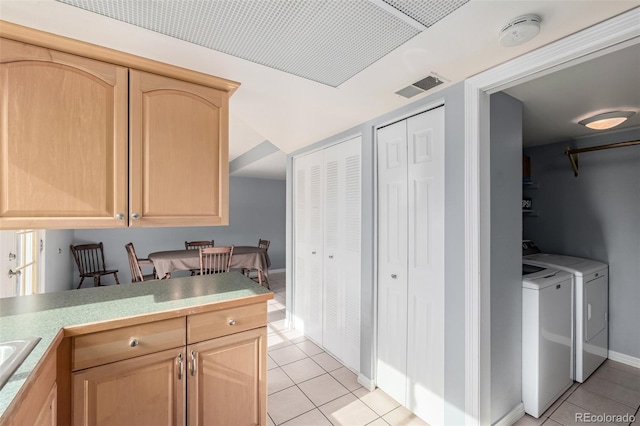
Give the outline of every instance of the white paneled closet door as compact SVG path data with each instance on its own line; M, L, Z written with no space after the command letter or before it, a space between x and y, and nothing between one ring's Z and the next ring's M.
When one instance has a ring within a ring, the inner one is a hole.
M378 286L378 386L430 424L443 424L444 360L444 108L437 108L378 130L378 192L379 231Z
M402 121L377 130L378 146L378 318L377 385L394 399L404 405L406 400L407 319L407 285L408 281L407 264L407 159L406 122Z
M295 313L295 327L304 331L306 335L317 343L322 345L322 276L323 238L322 169L323 154L321 150L296 159L294 169L294 192L295 202L294 225L294 251L295 255L294 270L295 289L294 293Z
M360 337L360 216L361 187L360 182L360 152L361 138L357 137L324 150L324 221L323 316L323 347L341 359L346 366L359 371Z

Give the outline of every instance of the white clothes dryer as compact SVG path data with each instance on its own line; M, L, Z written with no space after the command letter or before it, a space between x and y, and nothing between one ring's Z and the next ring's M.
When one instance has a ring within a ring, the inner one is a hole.
M608 265L598 261L562 255L541 253L532 241L523 241L523 261L529 264L553 268L569 272L574 275L574 298L573 302L574 318L574 352L572 369L574 381L583 382L608 358Z
M571 273L542 267L523 264L522 297L523 308L522 327L522 397L525 409L528 414L537 418L551 406L573 383L571 376L572 338L572 291L573 277Z

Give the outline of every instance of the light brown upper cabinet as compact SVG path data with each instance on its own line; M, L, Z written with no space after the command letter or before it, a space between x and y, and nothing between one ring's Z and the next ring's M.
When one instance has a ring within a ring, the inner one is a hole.
M228 142L229 98L239 83L0 21L0 181L0 229L228 225Z
M126 221L115 218L119 212L127 213L127 68L10 40L0 39L0 119L3 124L0 136L0 229L41 228L113 227L126 225Z
M223 91L141 71L130 70L130 202L131 226L154 226L219 225L228 223L228 161L228 95Z

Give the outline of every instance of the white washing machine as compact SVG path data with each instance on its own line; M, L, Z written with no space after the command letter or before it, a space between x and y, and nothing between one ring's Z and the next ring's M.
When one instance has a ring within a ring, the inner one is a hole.
M548 268L523 264L522 297L523 308L522 327L522 397L526 413L537 418L551 406L573 383L571 376L572 338L572 297L573 275L567 272Z
M608 358L608 265L598 261L568 256L541 253L532 241L523 241L523 261L529 264L549 267L569 272L574 275L574 342L573 379L582 383Z

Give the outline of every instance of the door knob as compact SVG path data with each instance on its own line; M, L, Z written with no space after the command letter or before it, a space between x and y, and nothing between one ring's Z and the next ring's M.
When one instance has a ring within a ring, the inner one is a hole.
M10 268L8 274L9 278L11 278L21 276L21 272L20 270L14 271L11 269Z

